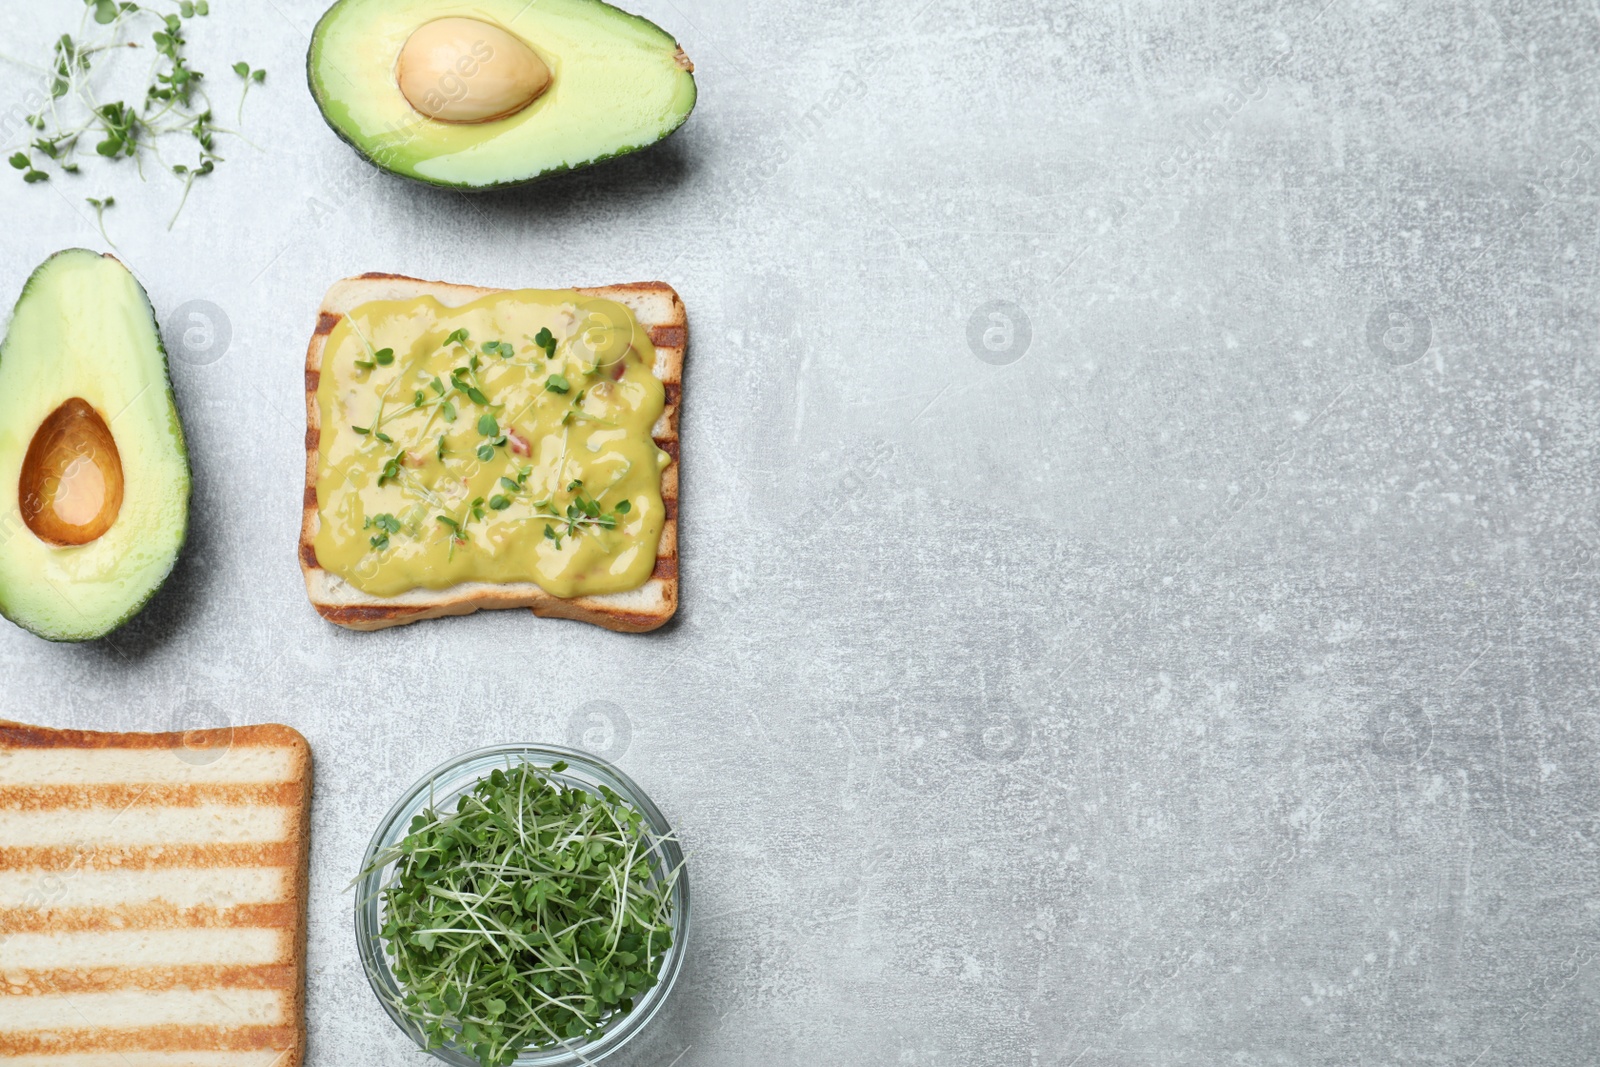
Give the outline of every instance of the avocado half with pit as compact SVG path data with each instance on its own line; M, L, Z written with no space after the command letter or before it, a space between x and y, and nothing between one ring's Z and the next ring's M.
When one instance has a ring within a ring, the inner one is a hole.
M660 141L681 126L693 109L697 93L692 64L674 39L654 24L598 0L339 0L321 19L312 36L308 59L309 84L327 122L338 135L379 168L430 184L463 189L484 189L518 184L630 153Z
M0 352L0 614L42 638L58 641L85 641L105 636L135 615L168 578L186 538L191 479L185 442L168 375L166 355L146 292L117 259L77 249L57 253L35 271L18 300Z

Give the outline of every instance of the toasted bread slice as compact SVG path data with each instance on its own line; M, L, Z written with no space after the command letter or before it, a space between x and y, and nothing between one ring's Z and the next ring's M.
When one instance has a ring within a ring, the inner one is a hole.
M666 406L652 433L657 445L675 460L662 474L662 495L666 512L654 573L640 588L618 593L562 599L531 583L463 583L444 590L416 589L394 597L371 596L319 567L314 544L319 525L317 490L321 428L317 394L326 340L346 313L368 302L433 296L446 306L457 307L504 290L426 281L386 274L371 273L337 282L325 296L306 362L306 481L299 555L311 604L326 619L349 629L370 631L445 616L463 615L486 609L531 608L535 615L587 622L620 632L646 632L664 625L676 612L678 601L679 410L687 334L686 309L675 291L664 283L639 283L575 290L583 295L612 300L629 308L657 350L654 374L665 384Z
M304 983L311 778L310 747L296 730L275 725L163 734L122 734L48 729L0 721L0 1063L47 1067L300 1067L305 1047Z

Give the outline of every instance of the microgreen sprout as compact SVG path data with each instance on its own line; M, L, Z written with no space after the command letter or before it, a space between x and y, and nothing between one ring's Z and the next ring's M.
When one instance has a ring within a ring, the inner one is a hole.
M401 452L388 460L383 467L377 480L377 485L380 489L388 482L399 478L405 454Z
M534 338L534 343L545 352L546 359L553 359L556 352L557 342L550 330L545 326Z
M245 101L252 84L261 84L265 81L267 73L264 69L252 69L249 63L241 61L235 64L232 69L243 81L243 88L241 93L239 105L238 122L242 124L242 116Z
M365 875L391 867L380 891L383 913L381 936L400 990L395 1005L419 1027L431 1049L451 1043L465 1048L483 1067L509 1067L520 1052L598 1036L610 1021L633 1010L636 1000L656 985L673 937L673 892L680 870L666 870L665 839L657 835L639 810L605 785L592 792L557 779L568 767L559 761L547 772L526 763L490 773L447 814L431 806L413 820L407 837L376 856Z
M383 513L375 516L368 517L364 524L363 529L375 529L380 531L369 539L370 546L373 550L381 552L387 549L390 544L390 535L399 533L402 528L402 524L393 514Z
M108 208L115 206L115 198L110 195L102 199L86 198L86 201L95 209L97 226L103 238L109 244L113 244L106 232L104 224L104 211Z

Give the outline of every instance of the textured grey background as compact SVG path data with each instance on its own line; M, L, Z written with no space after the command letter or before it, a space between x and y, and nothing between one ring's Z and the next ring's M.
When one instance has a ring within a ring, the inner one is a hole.
M229 325L228 348L173 362L196 473L193 540L169 587L139 621L97 647L63 648L0 630L1 714L64 725L137 729L281 719L304 731L318 755L310 1004L314 1065L421 1063L381 1014L356 967L345 886L380 815L407 783L446 754L494 741L574 739L619 759L679 825L692 854L697 930L679 994L623 1065L1577 1064L1595 1062L1600 943L1595 470L1600 439L1596 280L1600 13L1592 2L1293 2L632 1L679 36L699 66L701 106L678 137L644 156L521 192L470 199L374 176L323 127L299 73L320 0L217 0L191 50L231 114L234 59L269 68L227 162L166 233L176 189L106 176L31 188L0 179L6 292L58 246L103 246L81 197L118 190L108 228L162 310L210 301ZM363 636L324 625L306 605L293 551L301 496L301 359L322 290L339 276L375 269L493 285L561 286L661 277L681 290L693 323L684 428L684 610L665 633L637 638L507 612ZM0 17L6 53L37 57L78 3L9 1ZM23 100L30 75L8 67L0 108Z

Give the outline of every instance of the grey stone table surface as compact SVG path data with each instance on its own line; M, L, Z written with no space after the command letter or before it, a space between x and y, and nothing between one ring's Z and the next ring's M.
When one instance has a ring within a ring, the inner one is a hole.
M105 228L162 311L195 471L192 540L170 584L141 618L105 642L66 648L0 630L1 716L83 727L158 729L279 720L303 730L318 756L310 936L310 1064L339 1067L426 1062L384 1018L356 966L347 884L378 818L406 785L445 755L496 741L571 741L616 759L682 828L697 901L690 960L668 1011L619 1065L1579 1064L1595 1062L1600 1001L1600 742L1597 596L1599 13L1592 3L1483 0L1232 2L634 0L632 6L677 34L699 66L701 105L681 134L647 154L519 191L471 198L377 176L323 126L300 73L321 0L215 0L190 49L231 116L238 58L271 72L246 105L242 132L169 231L178 186L95 164L78 180L0 182L6 291L57 247L106 247L83 198L116 192ZM366 269L513 287L663 278L681 291L692 322L683 429L683 605L675 625L645 638L503 612L362 636L325 625L307 606L294 552L302 493L302 356L324 288ZM0 14L5 54L36 59L81 7L77 0L11 1ZM6 66L0 110L24 106L38 75Z

